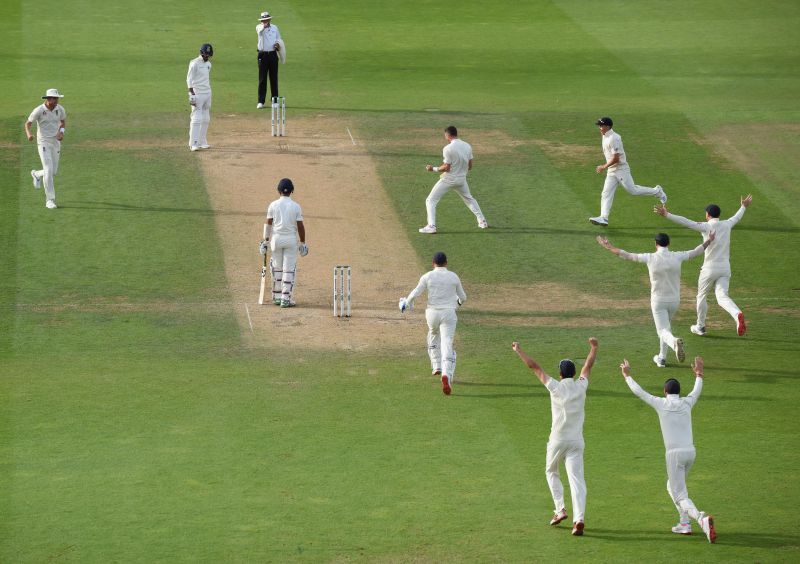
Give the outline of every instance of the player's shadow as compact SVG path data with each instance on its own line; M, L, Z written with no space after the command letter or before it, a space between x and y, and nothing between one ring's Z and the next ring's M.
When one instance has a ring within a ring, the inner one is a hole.
M142 206L112 202L92 201L74 201L64 205L59 204L59 207L65 209L78 209L104 211L122 211L145 212L174 213L185 213L214 216L218 215L223 216L243 216L260 217L264 216L264 211L251 212L223 211L210 209L196 208L163 207L147 206Z

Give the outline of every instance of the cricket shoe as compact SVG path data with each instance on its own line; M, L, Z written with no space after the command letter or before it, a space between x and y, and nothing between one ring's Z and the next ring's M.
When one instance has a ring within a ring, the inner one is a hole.
M442 373L440 369L436 369L432 371L432 375L435 376L441 376Z
M212 147L207 143L203 143L205 144L200 145L200 148L206 150L206 149L210 149Z
M450 395L452 390L451 387L448 376L446 375L442 375L441 378L442 386L442 390L445 395Z
M715 543L716 537L716 532L714 526L714 521L713 516L707 515L703 512L700 519L699 518L699 523L703 531L706 535L708 539L709 543Z
M691 333L696 334L694 335L704 336L706 332L706 330L704 326L696 325L692 325L690 328Z
M485 220L480 220L478 223L479 228L482 229L486 229L489 227L488 222L484 219Z
M421 233L428 234L435 234L437 233L437 229L435 225L427 225L417 230Z
M280 307L282 308L286 308L295 307L297 303L292 300L288 300L282 299L281 302Z
M666 360L657 355L656 354L653 358L653 362L655 363L657 367L662 368L666 367Z
M568 515L565 508L564 510L563 507L560 511L555 513L549 524L553 526L557 525L568 518Z
M679 523L671 528L671 531L676 534L687 535L692 535L692 529L691 524L687 523Z
M737 332L738 336L743 336L746 332L746 326L744 316L742 312L740 312L737 317Z
M258 103L256 107L258 109L262 109L266 106L262 103Z
M275 298L272 300L274 305L279 306L281 306L282 302L283 301L279 298Z
M675 348L676 356L679 362L683 363L685 359L685 351L684 342L682 338L677 338L675 344Z
M200 150L200 147L195 145L191 146L189 148L190 151L195 152Z
M595 225L603 226L607 226L608 224L608 220L602 217L598 216L599 217L593 217L589 218L589 222Z
M575 536L582 536L584 533L584 523L580 521L574 523L572 531L572 535Z
M655 189L659 191L656 195L656 196L662 204L666 204L667 200L667 196L665 192L661 186L660 185L656 185Z
M33 187L36 189L40 189L42 186L42 180L36 175L36 171L35 170L31 170L31 174L33 182Z
M46 208L51 209L55 209L58 207L57 206L54 200L50 199L49 198L46 202Z

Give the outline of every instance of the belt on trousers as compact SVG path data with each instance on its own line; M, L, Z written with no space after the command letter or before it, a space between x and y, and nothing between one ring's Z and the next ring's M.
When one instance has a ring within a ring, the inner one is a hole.
M258 54L266 54L273 53L276 51L258 51Z

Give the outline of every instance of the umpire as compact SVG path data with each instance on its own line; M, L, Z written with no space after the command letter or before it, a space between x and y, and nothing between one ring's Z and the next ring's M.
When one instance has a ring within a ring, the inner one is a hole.
M278 53L281 47L281 37L277 26L271 24L271 15L266 11L260 14L260 23L256 28L258 39L258 63L259 73L257 110L265 107L267 78L269 80L272 99L278 96L278 68L279 60Z

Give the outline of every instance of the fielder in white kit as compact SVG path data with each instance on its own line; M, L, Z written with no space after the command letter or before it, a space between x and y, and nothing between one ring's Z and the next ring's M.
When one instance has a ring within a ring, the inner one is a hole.
M427 340L433 375L441 376L442 390L445 395L450 395L452 389L454 373L456 366L456 354L453 343L457 322L456 308L465 303L466 295L458 275L447 269L447 258L444 252L438 252L433 255L433 270L423 275L418 284L407 297L399 299L399 307L401 312L411 309L415 299L427 290L428 294L426 313L426 320L429 328Z
M579 377L575 380L576 367L573 361L568 359L562 360L559 364L560 381L555 380L546 373L537 362L526 354L520 347L518 342L512 342L512 348L537 377L550 393L552 417L551 431L547 445L546 476L554 502L554 515L550 522L553 527L568 518L564 498L564 491L559 472L559 467L563 462L567 472L572 500L573 514L573 525L572 534L576 536L583 535L585 519L585 508L587 491L584 476L583 454L585 446L582 432L585 415L584 409L590 374L596 358L598 343L596 337L589 338L590 350Z
M666 452L667 480L667 490L680 516L678 524L671 529L674 534L692 535L690 518L696 521L706 535L710 543L714 543L716 539L713 516L698 510L688 495L686 480L696 458L696 452L693 441L691 411L701 395L703 383L703 358L697 356L692 366L696 378L693 390L685 397L680 397L680 383L674 379L666 380L664 387L664 397L656 397L644 391L632 378L629 362L626 358L620 366L627 384L634 394L656 410L658 415Z
M606 159L605 163L596 167L597 174L607 170L607 175L601 196L601 211L599 216L589 218L590 222L596 225L607 226L617 186L621 184L629 194L636 196L655 196L663 203L667 202L667 197L662 187L658 185L653 188L636 185L632 178L620 135L613 130L613 120L609 117L601 117L596 122L602 136L602 149Z
M283 308L294 307L293 293L298 252L301 257L308 255L308 247L305 241L306 236L301 207L291 197L295 187L290 179L284 178L279 181L277 189L281 197L269 204L267 211L267 221L264 228L264 238L260 244L260 251L262 255L266 254L268 245L273 254L270 263L272 274L272 295L273 303Z
M721 210L718 205L712 204L706 207L706 222L695 222L683 217L669 213L665 205L656 206L654 212L677 223L701 233L704 239L712 232L715 234L715 244L706 250L703 265L700 272L696 305L697 313L696 324L691 326L691 333L702 336L706 333L707 295L713 287L715 292L717 303L731 315L736 323L737 334L742 337L746 331L745 319L742 312L728 294L731 274L730 261L730 237L732 228L740 221L752 201L752 194L741 199L741 206L735 215L726 220L720 220Z
M43 183L46 199L46 208L51 209L58 208L55 201L54 176L57 174L60 160L61 141L65 135L66 117L66 111L58 102L64 96L56 89L48 89L42 98L45 102L33 110L24 125L27 139L33 142L32 124L37 123L37 131L36 135L38 150L43 170L31 170L31 174L34 188L41 188Z
M443 162L440 166L426 165L426 170L441 173L439 181L435 184L426 200L427 225L419 229L419 233L432 234L437 233L436 220L436 210L438 203L445 194L451 190L455 190L469 209L477 217L478 225L481 229L487 228L488 224L477 201L471 194L467 181L467 173L473 168L473 154L471 146L458 138L458 132L456 127L451 125L446 128L444 135L448 143L443 150Z
M683 362L685 358L684 343L683 339L674 336L671 330L671 320L679 308L680 296L680 279L682 262L698 256L714 241L715 234L710 231L708 239L691 251L673 252L668 250L670 240L668 234L660 233L655 236L656 253L633 254L615 247L609 243L608 239L602 236L597 237L598 243L619 257L623 259L647 264L651 283L651 309L660 344L659 353L653 357L653 363L662 368L666 366L667 348L673 348L679 362Z
M189 102L191 106L189 145L191 151L210 148L207 139L207 132L210 121L210 109L212 101L212 94L210 82L211 63L209 59L213 56L213 46L207 43L200 46L200 55L190 61L187 76L187 84L189 95Z

